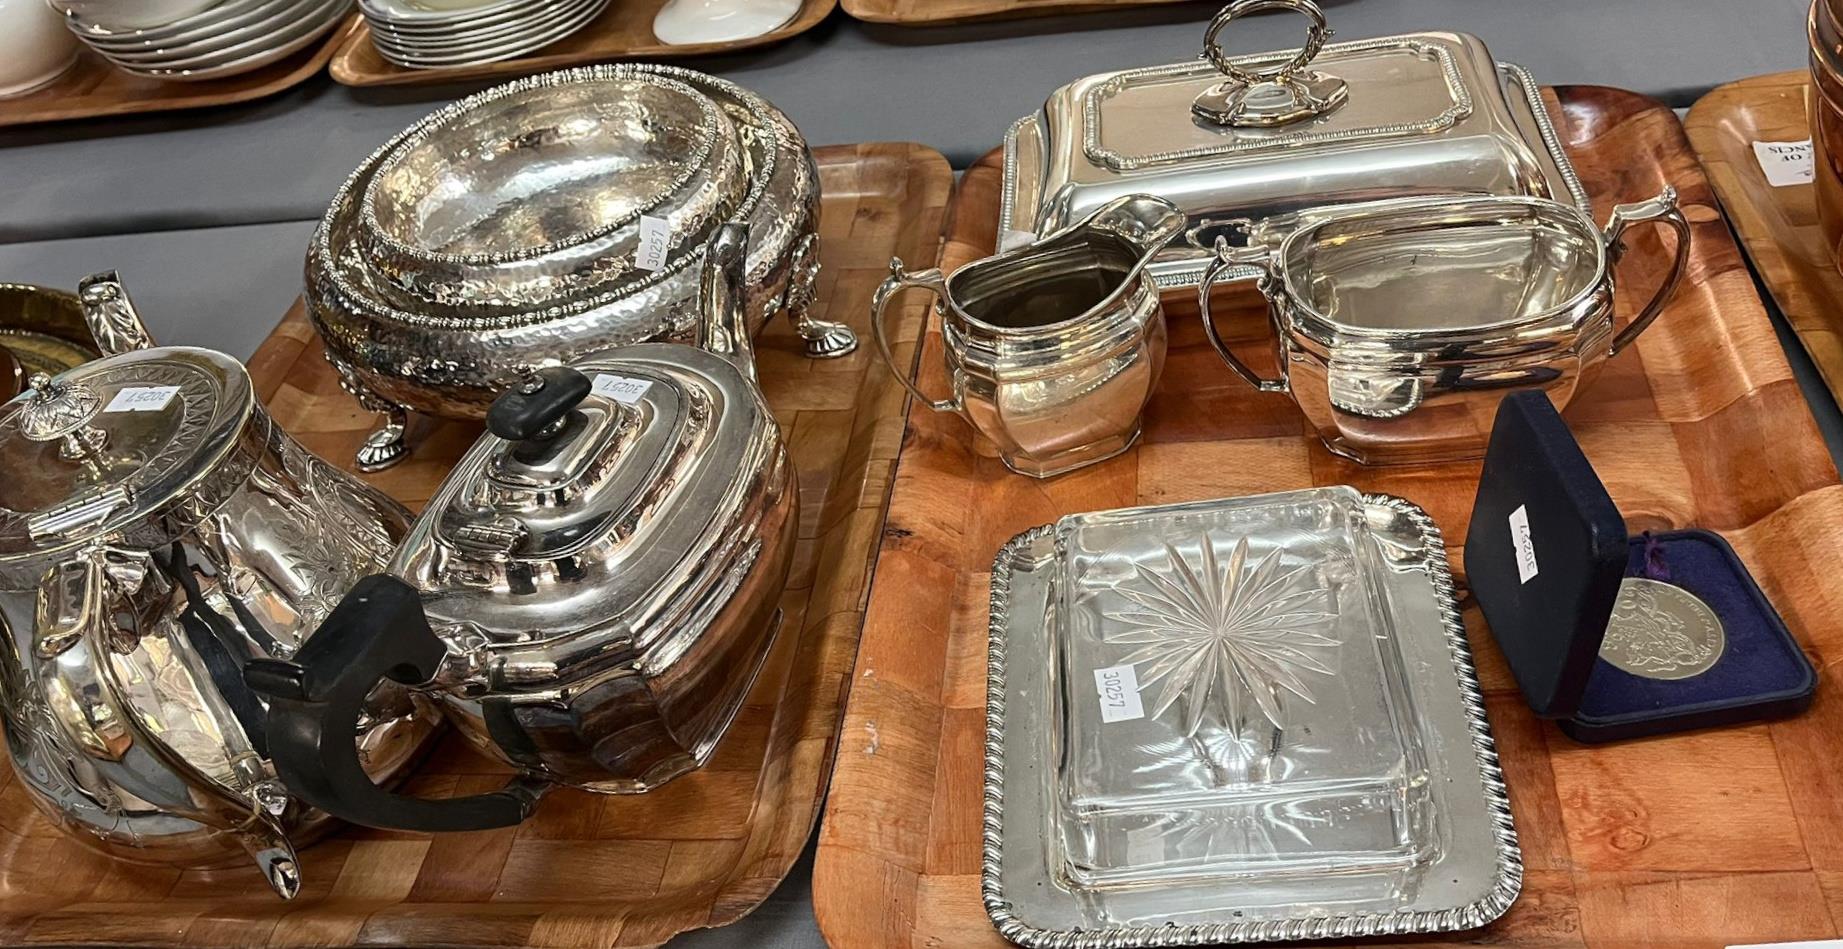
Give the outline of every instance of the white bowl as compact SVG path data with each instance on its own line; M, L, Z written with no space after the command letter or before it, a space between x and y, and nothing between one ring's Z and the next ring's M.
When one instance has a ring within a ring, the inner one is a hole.
M677 45L739 41L772 32L795 19L802 6L801 0L670 0L657 14L653 24L654 35L663 43Z
M39 0L0 0L0 97L23 94L43 86L59 76L75 62L79 48L77 40L64 25L62 16Z
M52 5L63 12L76 14L88 23L106 31L126 31L160 26L201 12L217 4L220 0L52 0Z

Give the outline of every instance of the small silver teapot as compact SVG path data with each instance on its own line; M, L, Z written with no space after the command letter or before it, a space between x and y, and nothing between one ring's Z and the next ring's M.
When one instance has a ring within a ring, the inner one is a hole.
M974 262L945 277L937 268L910 274L898 258L871 301L874 334L881 355L902 384L932 410L957 412L995 443L1005 464L1017 472L1044 479L1110 458L1129 448L1140 433L1141 414L1162 370L1167 336L1158 286L1146 267L1185 226L1185 215L1165 199L1131 194L1103 205L1084 218L1028 246ZM952 395L939 401L926 396L895 360L884 324L884 311L897 292L920 287L938 295Z
M269 700L268 724L277 767L291 790L340 817L371 826L433 831L496 827L523 821L554 783L607 793L642 793L703 764L738 711L775 638L799 520L795 472L774 416L756 385L745 302L746 227L726 223L708 241L701 283L702 346L641 342L572 364L545 368L496 400L487 415L489 432L454 466L383 573L360 581L309 642L290 659L257 659L245 669L246 680ZM363 770L352 736L365 696L390 679L440 700L467 739L520 772L502 791L449 799L425 799L389 792Z
M38 808L80 839L127 861L208 867L247 853L278 894L292 898L301 884L294 844L325 826L329 818L289 795L270 765L262 704L238 674L252 656L292 656L353 583L382 564L408 527L408 513L392 500L314 457L280 430L264 409L242 364L220 352L154 346L116 277L109 272L83 281L79 300L105 358L30 383L30 388L0 408L0 716L19 781ZM354 729L370 775L392 781L433 735L440 714L394 686L360 698L366 716Z

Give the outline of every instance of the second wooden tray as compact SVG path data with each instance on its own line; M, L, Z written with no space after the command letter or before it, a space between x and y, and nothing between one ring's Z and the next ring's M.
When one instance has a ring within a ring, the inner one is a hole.
M842 0L842 5L851 16L864 21L911 26L941 26L961 23L1083 13L1100 13L1141 6L1174 4L1183 0ZM1211 15L1221 6L1210 7Z
M1526 874L1521 897L1497 924L1459 939L1548 947L1714 946L1836 936L1843 911L1843 703L1843 588L1834 579L1843 551L1843 488L1699 166L1671 110L1633 92L1565 86L1555 110L1564 140L1603 221L1611 205L1677 185L1694 226L1686 283L1654 327L1577 396L1567 416L1633 531L1697 525L1727 536L1823 672L1814 707L1792 720L1595 747L1576 744L1530 712L1469 598L1464 610L1512 800ZM1206 342L1194 313L1170 310L1170 352L1140 445L1118 458L1047 482L1010 474L959 419L913 407L821 836L814 885L821 930L834 946L1004 947L982 907L980 888L989 570L996 550L1015 533L1068 513L1340 484L1399 495L1422 505L1440 523L1459 566L1479 464L1364 469L1327 453L1287 397L1256 393L1229 373ZM1000 175L993 155L963 175L942 266L950 271L994 248ZM1668 259L1665 241L1652 232L1635 239L1620 271L1623 320L1661 276ZM1245 358L1270 366L1271 339L1262 310L1248 306L1231 341ZM938 320L932 322L921 365L924 391L943 391Z
M568 67L629 58L665 59L726 53L774 44L811 29L832 12L838 0L804 0L797 16L784 26L761 36L731 42L669 45L660 42L652 32L653 19L668 0L614 0L594 21L580 31L527 55L492 63L425 69L407 69L383 60L372 43L369 26L362 24L341 44L331 60L330 73L336 81L349 86L424 84L514 77Z
M7 767L0 782L0 944L202 946L253 945L650 946L683 931L733 922L760 904L792 867L810 836L825 790L846 683L853 661L903 425L906 393L876 359L864 312L891 254L932 259L953 175L941 155L916 145L888 144L821 148L817 152L822 183L820 316L850 322L865 340L852 356L825 362L805 359L793 331L777 321L757 339L759 375L799 470L802 511L794 573L783 601L784 631L731 730L707 767L642 796L603 796L558 790L547 796L533 820L505 830L435 836L350 830L302 851L303 893L291 903L276 899L251 866L192 872L114 863L60 833L36 813ZM299 305L249 363L259 391L280 425L324 458L346 464L373 422L338 386ZM418 508L480 431L479 425L448 422L428 427L409 461L371 479L386 491ZM503 784L505 772L451 734L411 783L423 795L476 793ZM923 312L917 305L903 312L911 360Z
M1812 359L1833 395L1843 396L1843 279L1819 226L1814 185L1798 184L1776 187L1767 181L1752 148L1755 141L1783 142L1807 140L1812 135L1807 121L1808 72L1801 70L1750 78L1716 88L1694 104L1684 122L1686 132L1710 177L1716 193L1763 282Z
M24 95L0 99L0 127L39 123L209 107L237 103L272 95L294 86L321 71L339 47L362 26L356 14L319 41L275 63L244 74L200 82L173 82L138 76L120 70L89 49L82 50L72 68L50 84Z

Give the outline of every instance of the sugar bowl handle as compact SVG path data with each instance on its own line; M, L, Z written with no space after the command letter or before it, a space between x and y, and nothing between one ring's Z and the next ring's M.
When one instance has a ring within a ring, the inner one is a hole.
M1678 204L1678 196L1674 187L1667 186L1660 194L1648 200L1615 205L1602 232L1609 268L1616 265L1625 253L1624 234L1634 224L1653 222L1668 226L1676 234L1674 258L1668 273L1639 314L1616 336L1611 346L1610 355L1616 355L1638 338L1658 316L1681 282L1687 263L1691 239L1690 227Z
M1239 253L1229 248L1225 240L1219 237L1215 246L1216 257L1206 271L1199 286L1198 305L1206 335L1219 355L1239 377L1260 392L1288 392L1289 386L1285 378L1267 379L1255 373L1232 352L1221 336L1211 310L1211 291L1220 282L1254 281L1266 300L1271 313L1274 306L1273 292L1269 286L1273 277L1266 260L1266 251L1248 251Z
M374 827L420 831L456 831L511 826L529 817L548 783L519 776L498 792L447 799L423 799L391 792L373 782L361 764L355 740L361 710L369 693L386 678L411 686L432 679L448 648L429 628L417 590L393 577L379 573L359 581L291 660L257 659L246 664L243 675L250 686L270 699L267 723L270 755L282 780L301 799L343 820Z
M898 294L907 289L916 288L927 290L943 301L948 297L944 274L937 268L911 273L906 271L900 258L893 258L890 265L891 274L877 288L871 302L871 324L876 345L884 361L900 383L918 399L935 411L962 412L963 408L956 396L941 400L931 399L898 363L894 355L885 325L885 312L890 301Z

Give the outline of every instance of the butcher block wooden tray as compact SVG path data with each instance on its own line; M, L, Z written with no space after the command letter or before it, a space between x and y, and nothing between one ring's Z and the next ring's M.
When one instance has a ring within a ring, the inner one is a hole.
M860 20L909 26L939 26L971 22L1069 14L1115 12L1134 7L1172 4L1182 0L843 0L842 4L849 15ZM1220 3L1209 8L1210 15L1220 9Z
M1805 69L1750 78L1716 88L1693 105L1683 124L1731 223L1761 279L1807 351L1833 394L1843 394L1843 280L1820 229L1814 184L1774 186L1767 181L1751 145L1757 141L1786 142L1810 139L1806 101L1810 77Z
M906 394L875 358L866 321L867 302L893 253L924 260L936 255L953 174L940 154L912 144L879 144L818 149L822 185L820 317L851 322L865 342L852 356L830 361L806 360L792 331L777 321L757 340L761 380L799 468L802 524L781 636L736 722L707 767L646 795L624 797L557 791L546 797L533 820L512 829L435 836L351 829L303 851L303 895L284 903L249 865L190 872L113 863L59 833L35 812L8 768L0 792L0 945L81 944L184 946L388 945L494 947L655 945L682 931L731 923L756 907L790 870L812 832L826 788L848 673L852 666L903 425ZM322 457L347 465L373 420L342 393L299 304L249 363L260 393L281 425ZM448 422L424 428L410 460L369 480L417 507L480 431L479 425ZM505 772L451 733L410 785L424 795L477 793L501 785ZM924 308L918 301L903 312L904 358L912 359Z
M630 58L663 59L722 54L775 44L811 29L833 12L838 0L804 0L795 18L777 30L755 37L729 42L670 45L660 42L652 31L653 19L668 0L614 0L595 20L574 34L525 56L490 63L429 69L406 69L382 59L371 42L370 28L363 24L340 44L329 69L334 80L349 86L426 84L485 79L504 79L557 69Z
M1666 182L1679 187L1695 234L1685 285L1652 329L1576 398L1566 416L1634 531L1698 525L1730 539L1823 673L1813 708L1796 719L1602 746L1579 745L1530 713L1467 593L1465 613L1511 795L1525 870L1523 894L1498 923L1460 938L1518 947L1702 947L1838 936L1843 914L1843 613L1843 488L1705 178L1673 112L1649 98L1604 87L1561 87L1550 105L1602 221L1613 203L1656 194ZM1118 458L1047 482L1012 475L960 419L912 406L818 851L814 893L820 927L833 946L1002 947L980 901L981 825L989 570L996 550L1018 531L1076 512L1342 484L1404 496L1438 519L1459 567L1479 464L1364 469L1326 452L1286 396L1257 394L1229 373L1203 339L1193 308L1170 307L1170 354L1140 445ZM992 252L1001 182L996 153L966 172L951 210L945 270ZM1636 238L1621 266L1623 320L1648 295L1668 264L1667 239L1652 231ZM1254 300L1235 315L1231 345L1258 366L1271 366L1270 333ZM938 321L930 326L921 361L924 391L944 385Z
M80 49L78 61L54 82L25 95L0 99L0 127L208 107L238 103L272 95L301 83L324 68L342 42L363 25L356 14L349 21L331 30L325 39L272 64L244 74L197 82L173 82L138 76L120 70L89 49Z

